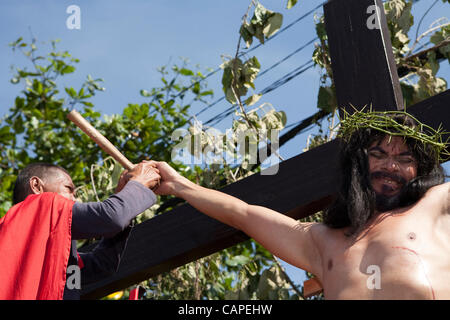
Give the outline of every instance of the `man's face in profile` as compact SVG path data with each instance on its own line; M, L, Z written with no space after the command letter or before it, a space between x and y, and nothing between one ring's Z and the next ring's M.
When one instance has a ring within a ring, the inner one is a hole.
M368 156L370 180L377 197L377 211L383 212L397 208L399 204L400 195L404 192L406 185L409 181L417 176L417 162L409 148L402 137L390 136L385 136L382 140L376 141L369 146L368 151Z
M44 184L44 192L54 192L68 199L76 201L75 194L75 187L70 176L66 173L60 170L55 169L53 174L46 178Z

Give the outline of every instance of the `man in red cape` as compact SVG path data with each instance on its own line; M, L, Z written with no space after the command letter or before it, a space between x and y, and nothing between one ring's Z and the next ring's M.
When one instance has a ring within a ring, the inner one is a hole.
M0 299L62 299L66 278L66 272L71 243L71 225L73 201L65 198L55 193L45 193L38 195L31 195L24 201L14 206L0 221L0 256L2 260L2 270L0 274Z
M69 263L82 267L87 278L93 278L105 269L116 270L124 247L123 243L118 244L114 237L126 228L134 217L152 205L156 198L151 190L159 181L158 169L146 162L142 162L132 170L122 175L116 194L103 202L82 204L75 201L73 184L69 174L61 167L49 164L33 164L22 170L16 182L14 193L14 205L0 220L0 259L2 267L0 274L0 299L43 300L41 299L79 299L80 290L71 291L66 285ZM100 236L107 238L94 253L78 254L75 240Z

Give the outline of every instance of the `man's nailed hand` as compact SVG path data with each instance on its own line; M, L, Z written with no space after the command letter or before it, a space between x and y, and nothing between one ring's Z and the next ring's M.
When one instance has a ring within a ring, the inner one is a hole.
M161 183L155 191L156 195L173 195L177 196L177 191L181 188L183 184L189 183L190 181L182 176L173 168L165 162L157 162L153 161L156 167L159 171L161 178Z

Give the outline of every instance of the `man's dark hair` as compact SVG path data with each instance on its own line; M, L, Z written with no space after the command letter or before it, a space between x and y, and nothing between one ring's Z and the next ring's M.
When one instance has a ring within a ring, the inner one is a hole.
M25 200L27 196L31 193L31 190L29 184L30 179L35 176L45 181L49 177L53 175L59 171L62 171L69 174L65 169L57 165L52 164L48 163L34 163L27 165L24 169L20 171L15 183L14 187L13 196L13 204L16 204Z
M354 132L347 143L342 143L340 152L341 182L341 187L333 204L324 211L324 222L328 227L336 228L351 227L346 236L354 235L362 231L367 221L373 214L376 208L376 195L371 185L369 171L368 154L367 149L375 142L380 142L387 136L383 132L369 128L363 128ZM418 201L429 188L443 183L445 179L444 171L439 162L435 149L412 138L406 138L405 141L417 162L417 177L407 183L398 203L398 207L405 207ZM412 128L417 128L414 120L407 116L397 114L394 118L398 123L402 123Z

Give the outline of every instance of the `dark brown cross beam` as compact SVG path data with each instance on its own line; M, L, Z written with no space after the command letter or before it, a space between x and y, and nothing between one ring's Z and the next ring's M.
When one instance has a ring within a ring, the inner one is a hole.
M331 0L324 6L325 20L329 41L333 73L339 105L346 107L351 103L356 106L371 105L375 110L399 109L403 108L403 101L385 17L382 9L378 18L379 28L368 28L367 23L371 15L367 13L369 6L383 6L380 0ZM249 239L244 233L221 223L199 212L189 205L185 204L173 210L139 224L132 231L123 260L117 273L110 277L101 279L90 285L82 288L82 298L87 299L100 298L112 292L120 290L159 274ZM339 182L338 159L339 141L335 140L280 163L278 173L274 175L264 175L256 174L225 187L221 191L237 197L251 204L265 206L297 219L308 216L328 206L338 190ZM421 121L435 128L442 124L446 131L450 131L450 92L449 90L412 106L407 110Z

